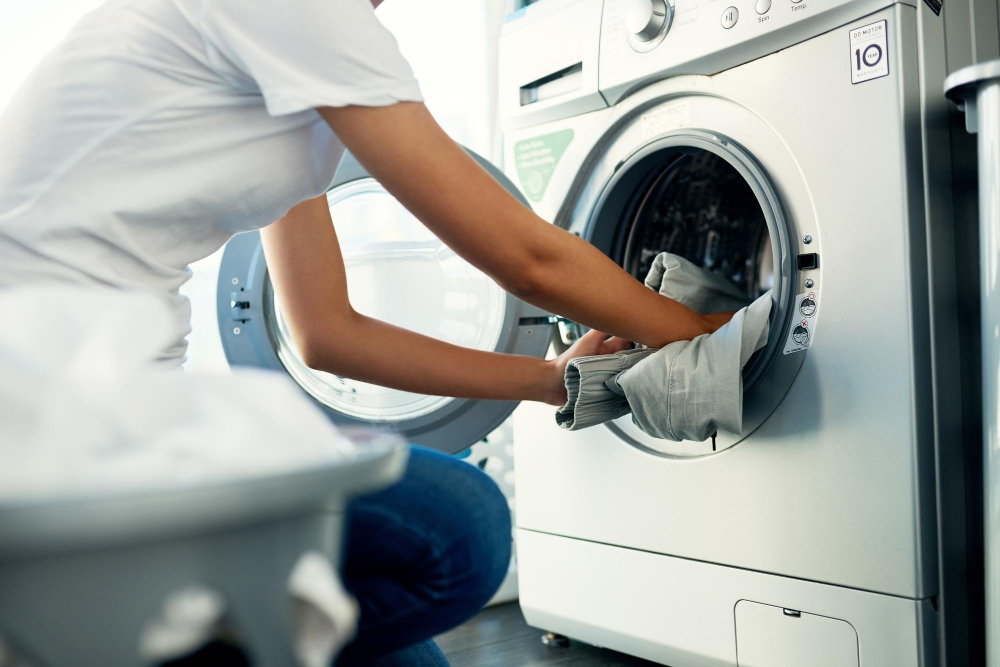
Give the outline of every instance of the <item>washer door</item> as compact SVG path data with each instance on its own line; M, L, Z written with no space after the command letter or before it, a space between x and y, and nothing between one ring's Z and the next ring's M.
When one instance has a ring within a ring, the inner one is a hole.
M355 309L366 315L461 346L482 350L544 357L554 328L550 315L505 293L495 282L454 253L395 200L349 153L345 155L327 195L348 275L351 302ZM479 441L501 424L516 406L516 402L458 399L410 393L364 383L309 368L298 353L269 280L259 232L248 232L232 238L224 251L218 283L218 317L224 350L230 365L258 367L286 371L322 407L333 421L343 424L369 426L399 433L414 443L454 454ZM473 153L477 161L525 206L529 204L511 182L494 166ZM386 350L385 354L398 355L400 363L407 363L404 351Z
M651 453L674 457L696 457L718 453L739 443L763 422L783 399L802 362L805 353L786 355L783 348L795 315L793 286L797 283L789 225L780 199L767 174L745 148L721 133L687 128L661 135L623 159L602 191L583 236L641 281L645 276L656 255L666 250L723 275L747 294L748 302L771 289L772 304L769 341L744 367L743 432L737 434L722 432L702 443L661 441L642 432L627 416L609 423L608 427L626 442Z

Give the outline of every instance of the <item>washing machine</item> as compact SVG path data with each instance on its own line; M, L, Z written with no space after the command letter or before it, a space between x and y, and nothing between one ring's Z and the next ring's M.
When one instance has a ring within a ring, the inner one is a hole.
M960 544L940 537L962 530L949 490L957 484L944 465L955 454L953 388L946 322L954 287L943 276L955 261L942 230L951 224L952 145L942 85L948 70L940 4L928 0L538 0L511 12L501 34L498 97L504 133L502 166L479 161L503 186L546 219L584 237L641 279L654 252L669 250L727 276L751 297L773 290L772 336L744 372L744 429L695 444L650 439L626 419L573 434L557 428L551 406L431 397L376 387L307 368L289 336L257 233L240 234L227 245L219 274L217 315L228 361L287 373L338 423L392 430L419 444L454 453L484 440L514 412L520 600L528 622L541 628L678 667L729 665L901 666L936 665L963 625L960 585L946 586L948 565L964 560ZM406 212L355 160L345 157L327 196L344 253L353 306L368 315L464 346L541 357L572 341L579 327L515 299L458 257Z
M954 250L938 240L951 221L949 121L940 86L947 69L941 6L930 0L541 0L510 13L501 37L499 82L506 172L541 215L591 242L641 281L657 253L670 251L727 277L752 299L772 289L770 341L745 367L743 431L717 434L705 442L672 442L649 437L627 417L574 433L560 429L549 407L524 404L514 416L520 606L532 626L676 667L766 666L879 667L938 665L966 650L945 631L961 633L960 586L945 590L943 573L965 566L950 537L939 538L949 501L941 462L961 442L942 425L955 418L941 385L951 363L942 318L954 300ZM559 327L564 344L571 341L575 327ZM573 279L585 291L587 275Z

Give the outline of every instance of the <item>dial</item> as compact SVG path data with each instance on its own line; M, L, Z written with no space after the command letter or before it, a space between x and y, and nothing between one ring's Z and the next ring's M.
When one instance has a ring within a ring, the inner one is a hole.
M671 7L666 0L627 0L626 11L624 23L629 43L637 51L649 51L661 41L669 28L671 16Z
M669 8L665 0L630 0L625 20L626 29L640 41L649 41L655 38L666 25L669 12Z

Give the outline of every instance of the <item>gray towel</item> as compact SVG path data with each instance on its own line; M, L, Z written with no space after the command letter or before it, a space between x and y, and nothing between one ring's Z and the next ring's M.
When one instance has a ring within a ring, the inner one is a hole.
M748 306L738 311L731 321L712 334L701 336L691 341L679 341L668 345L617 376L615 382L623 391L632 412L633 422L648 435L674 441L703 441L719 429L738 435L742 430L743 384L742 369L754 353L767 343L772 296L770 291Z
M648 348L629 350L615 354L574 359L568 364L565 375L568 402L556 412L556 421L564 429L577 430L615 419L632 411L635 424L652 436L673 440L704 440L718 429L739 433L742 428L742 369L754 352L767 342L771 295L770 291L748 307L742 293L724 277L696 266L683 258L663 252L655 260L646 281L647 286L702 313L738 311L732 321L711 335L701 336L692 341L678 341L658 350Z
M734 312L748 305L749 301L745 293L720 274L704 269L681 257L670 253L660 253L655 259L645 281L646 286L662 295L675 300L701 314L707 314L723 312Z
M564 378L568 396L567 403L556 411L556 423L567 430L577 430L616 419L629 413L630 408L623 391L613 391L607 383L612 383L619 374L631 368L643 359L654 354L658 350L647 348L627 350L613 354L574 358L567 365Z

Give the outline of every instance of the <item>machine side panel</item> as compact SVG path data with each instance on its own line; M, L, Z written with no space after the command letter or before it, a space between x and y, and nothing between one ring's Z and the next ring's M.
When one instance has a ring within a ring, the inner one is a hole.
M913 545L918 577L924 591L937 590L938 574L937 521L934 442L935 438L933 375L931 347L931 322L925 192L935 188L925 186L923 166L925 157L922 144L923 102L920 85L918 11L908 6L897 5L893 10L905 38L897 40L895 53L901 75L900 96L899 140L904 149L899 158L899 171L904 174L904 214L908 224L903 225L910 322L912 390L911 418L913 423L915 454L912 471L915 488L914 497L917 541Z
M959 0L947 3L944 16L935 15L924 3L918 10L921 123L927 240L927 250L934 413L936 511L938 546L940 663L945 666L962 666L982 663L982 657L974 657L983 640L975 628L983 614L970 608L969 558L973 555L967 521L966 489L969 484L978 485L979 477L967 475L967 448L963 428L963 394L970 382L963 379L962 358L965 353L960 313L955 229L964 225L952 187L956 171L952 153L975 153L972 144L954 145L951 135L953 125L965 135L961 120L952 115L950 105L940 93L950 69L949 57L961 57L949 52L946 42L967 46L973 42L967 14L970 3ZM944 26L954 17L954 25ZM974 211L974 195L970 200Z

